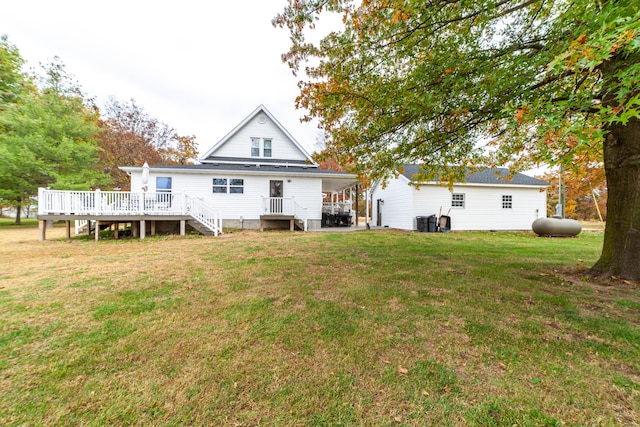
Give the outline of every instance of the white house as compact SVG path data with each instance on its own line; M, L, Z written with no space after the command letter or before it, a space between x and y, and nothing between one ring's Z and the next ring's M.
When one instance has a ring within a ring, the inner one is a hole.
M319 169L305 149L301 146L264 106L260 105L199 159L199 163L194 165L150 166L148 172L148 192L186 194L197 198L220 214L223 227L255 229L265 226L285 226L313 230L321 227L323 208L323 193L334 193L356 185L356 175ZM143 167L120 167L130 175L132 192L142 188Z
M437 182L416 182L413 178L420 170L418 165L405 165L403 173L383 186L377 183L372 190L371 197L374 225L409 230L418 230L416 218L442 214L450 217L450 230L530 230L532 222L539 217L546 217L546 193L547 183L532 177L520 173L509 176L509 170L501 168L490 169L468 174L464 183L456 183L451 190Z

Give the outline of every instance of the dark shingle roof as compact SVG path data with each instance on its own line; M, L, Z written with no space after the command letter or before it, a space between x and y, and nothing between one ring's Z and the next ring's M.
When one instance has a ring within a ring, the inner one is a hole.
M288 163L292 165L308 165L308 162L305 160L289 160L285 159L265 158L264 157L258 158L234 157L208 156L204 161L208 163L214 163L218 162L223 163L233 162L236 163L245 163L252 164L259 163L263 164L268 163L276 163L283 164Z
M486 168L486 169L471 173L468 173L466 177L466 183L475 184L496 184L519 185L546 186L550 185L546 182L521 173L512 174L509 178L509 170L506 168ZM420 170L420 165L410 164L404 166L404 171L403 175L408 179L413 181L414 180L413 176L417 174Z
M285 174L289 173L294 174L318 174L340 176L353 176L352 174L321 169L315 166L290 165L288 166L264 165L257 166L256 164L225 164L208 163L204 164L182 165L169 165L149 166L153 170L167 169L186 171L245 171L254 173L259 172L276 172Z

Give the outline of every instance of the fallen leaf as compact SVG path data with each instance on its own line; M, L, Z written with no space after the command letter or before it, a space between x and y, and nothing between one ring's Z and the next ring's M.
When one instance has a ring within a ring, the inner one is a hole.
M398 365L398 372L402 374L407 374L408 372L408 370L401 365Z

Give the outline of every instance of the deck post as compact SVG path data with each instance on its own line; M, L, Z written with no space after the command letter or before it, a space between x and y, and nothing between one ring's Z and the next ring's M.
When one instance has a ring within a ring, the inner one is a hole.
M140 223L140 238L141 240L145 238L146 232L146 222L145 220L141 220Z
M291 218L290 221L290 231L294 231L295 226L294 223L294 218Z
M71 221L66 219L65 224L66 239L71 239Z
M114 233L114 237L117 241L119 237L119 233L120 223L118 222L115 223Z
M181 236L185 236L186 232L186 221L184 220L180 220L180 234Z
M39 228L39 241L44 241L46 238L46 220L38 220Z
M153 237L156 233L156 221L154 220L151 221L150 233Z
M138 226L139 222L137 221L132 221L131 224L132 233L132 237L139 237L139 228Z
M356 184L355 189L355 226L357 227L359 224L358 205L359 190L359 186L360 185Z
M95 235L95 241L99 241L100 225L100 221L98 220L96 220L95 225L95 231L94 229Z

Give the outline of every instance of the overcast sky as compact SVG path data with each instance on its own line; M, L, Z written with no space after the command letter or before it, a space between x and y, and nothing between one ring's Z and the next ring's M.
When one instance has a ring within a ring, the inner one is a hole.
M30 67L37 67L57 56L64 62L88 96L96 97L99 107L112 95L122 101L133 99L152 116L176 128L181 135L195 135L202 155L259 105L263 103L288 131L310 152L314 150L318 132L315 124L301 124L299 119L304 113L294 108L298 80L281 60L279 56L289 48L288 31L271 26L271 19L285 7L286 0L205 1L185 0L178 1L116 0L106 1L38 0L4 0L0 10L0 34L6 34Z

